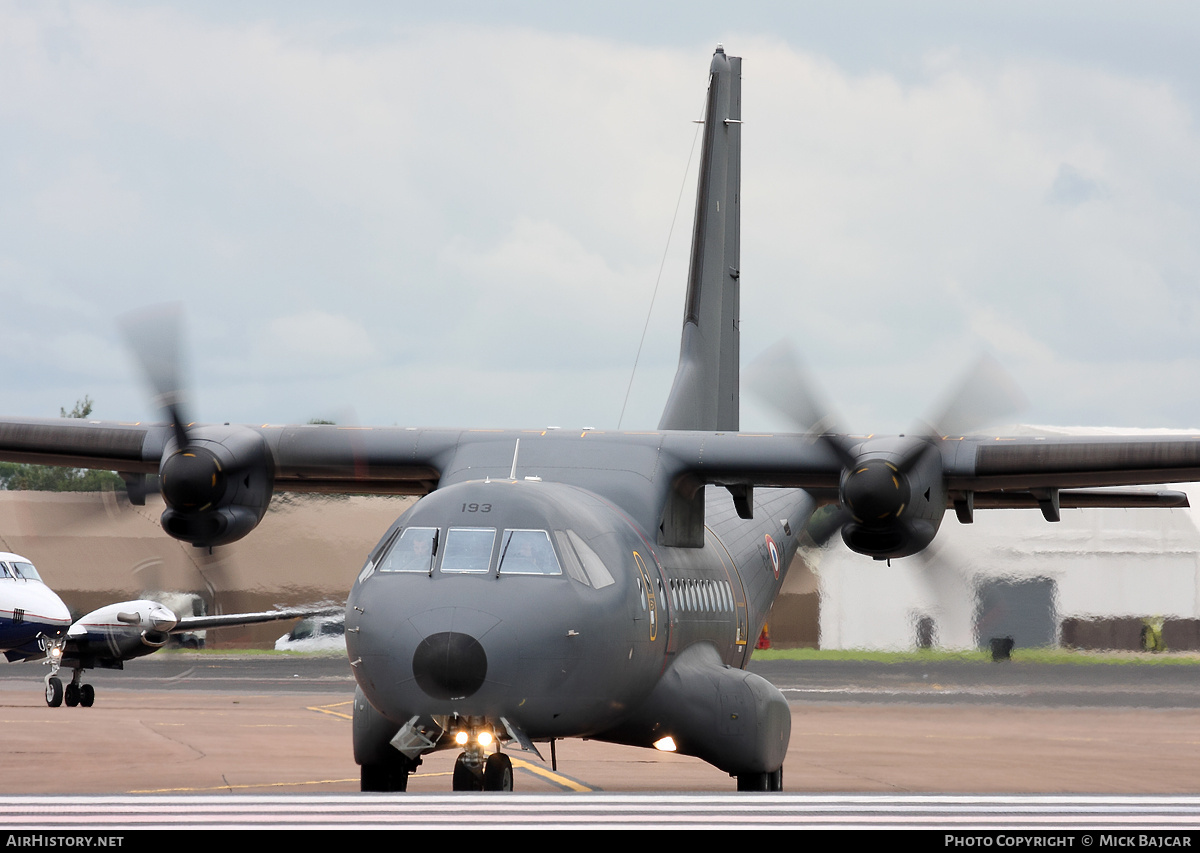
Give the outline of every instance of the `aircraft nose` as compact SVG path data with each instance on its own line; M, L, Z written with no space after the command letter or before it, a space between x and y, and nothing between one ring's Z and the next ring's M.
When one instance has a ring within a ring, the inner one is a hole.
M413 672L418 685L430 697L443 700L466 698L475 693L484 683L487 672L487 656L481 644L471 635L459 632L439 632L426 637L416 648L412 661Z

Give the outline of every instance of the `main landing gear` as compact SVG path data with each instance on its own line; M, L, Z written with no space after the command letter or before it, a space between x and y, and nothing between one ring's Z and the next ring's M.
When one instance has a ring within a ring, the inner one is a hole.
M93 686L81 681L82 670L76 670L72 679L64 688L63 681L56 675L57 670L46 677L45 682L45 697L48 707L58 707L65 703L69 707L81 706L90 707L95 703L95 691Z
M408 777L422 761L418 758L413 762L401 756L395 761L385 764L365 764L360 767L360 791L367 792L385 793L396 792L405 792L407 788Z
M782 767L773 772L740 774L737 777L737 788L738 792L745 791L779 792L783 791L782 776Z

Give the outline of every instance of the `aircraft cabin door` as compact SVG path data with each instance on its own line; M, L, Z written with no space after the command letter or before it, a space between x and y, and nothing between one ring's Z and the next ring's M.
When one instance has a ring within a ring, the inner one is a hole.
M659 599L646 567L644 560L638 551L633 551L633 557L639 573L639 585L641 589L641 602L643 610L647 615L649 638L651 643L657 641L659 621Z

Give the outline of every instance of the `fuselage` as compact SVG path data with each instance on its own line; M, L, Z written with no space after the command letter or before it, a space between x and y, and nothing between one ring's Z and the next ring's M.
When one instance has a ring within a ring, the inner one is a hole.
M375 549L353 587L347 605L347 649L361 690L378 711L398 725L415 718L484 717L518 727L532 739L598 735L618 724L646 698L677 655L692 644L709 644L726 665L743 667L795 548L795 539L813 509L811 500L799 491L773 492L760 499L764 511L756 523L737 518L725 490L713 490L712 503L731 506L713 511L703 548L657 546L655 537L610 498L577 486L537 480L484 479L460 481L425 496L394 524Z
M58 638L67 630L71 623L69 610L57 595L43 583L32 563L24 557L8 552L0 552L0 649L10 661L24 660L43 656L45 652L45 638Z

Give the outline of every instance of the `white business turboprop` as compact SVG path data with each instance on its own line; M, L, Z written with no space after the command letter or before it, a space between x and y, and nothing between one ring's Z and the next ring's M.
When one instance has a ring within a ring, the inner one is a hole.
M142 599L109 604L87 614L72 624L63 636L47 641L46 650L52 670L46 678L46 703L53 708L61 705L90 707L95 701L95 687L82 681L83 670L96 668L123 669L124 661L150 654L163 647L172 635L216 628L237 626L318 615L343 608L274 610L265 612L181 617L160 602ZM57 673L63 667L73 670L73 676L65 688Z

